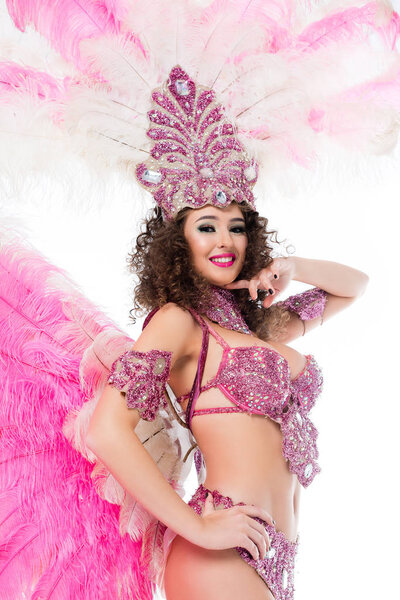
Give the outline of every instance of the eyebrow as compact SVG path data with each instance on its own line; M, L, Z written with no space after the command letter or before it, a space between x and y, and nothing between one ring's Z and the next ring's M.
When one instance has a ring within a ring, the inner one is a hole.
M213 215L205 215L196 220L195 222L197 222L203 219L209 219L218 220L218 217L217 217ZM245 222L244 219L245 218L233 218L229 220L232 221L238 221Z

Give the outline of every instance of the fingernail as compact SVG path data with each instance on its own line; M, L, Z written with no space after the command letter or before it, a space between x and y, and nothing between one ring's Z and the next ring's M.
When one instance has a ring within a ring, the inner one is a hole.
M277 274L274 274L274 278L277 279L278 278Z
M273 289L269 288L268 290L271 295L273 295L274 291L273 293Z

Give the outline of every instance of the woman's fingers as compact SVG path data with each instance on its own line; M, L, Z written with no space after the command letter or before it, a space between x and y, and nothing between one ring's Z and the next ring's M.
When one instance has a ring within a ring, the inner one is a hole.
M271 525L271 526L275 526L275 523L271 515L264 509L251 504L249 505L235 505L241 510L251 517L255 516L265 521Z

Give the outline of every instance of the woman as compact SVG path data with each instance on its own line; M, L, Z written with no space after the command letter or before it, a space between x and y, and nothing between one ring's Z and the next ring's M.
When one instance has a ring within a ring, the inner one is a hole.
M221 341L233 348L267 348L272 361L263 364L264 372L269 375L280 367L281 373L274 385L278 392L264 412L237 406L220 387L213 386L197 395L196 410L189 424L205 459L207 476L187 505L164 479L133 431L141 417L152 419L162 402L162 394L151 396L152 404L128 394L138 382L127 377L120 359L114 363L108 385L98 403L89 426L88 445L125 488L153 514L169 527L166 541L165 591L168 600L242 598L277 600L293 597L293 567L297 546L297 531L300 485L294 462L289 465L282 452L283 437L277 412L274 419L267 414L270 408L291 404L283 366L287 365L291 380L315 376L319 393L321 381L317 367L306 357L285 344L321 323L321 318L327 319L349 305L364 292L368 279L366 274L350 267L332 262L294 257L271 259L266 220L248 206L233 201L222 209L209 203L197 209L185 208L170 222L161 221L159 209L147 225L147 232L139 237L132 264L142 278L135 293L137 303L153 308L158 299L162 306L152 314L126 361L142 361L152 354L159 363L159 382L168 382L185 410L194 397L190 393L204 346L204 323L211 334L203 367L202 386L215 376L222 357ZM221 326L204 298L223 307L218 290L236 289L238 307L242 304L253 329L249 334ZM317 302L299 294L303 320L298 317L290 300L270 309L273 300L292 279L316 286L320 293ZM243 368L242 382L251 395L253 380L244 352L237 365ZM319 315L309 319L304 313L314 306ZM263 306L255 304L258 289L264 297ZM229 412L206 412L219 407L234 408ZM267 571L268 561L277 566L279 572ZM147 386L152 387L151 374L147 371ZM274 557L274 541L281 543ZM313 477L319 469L315 463Z

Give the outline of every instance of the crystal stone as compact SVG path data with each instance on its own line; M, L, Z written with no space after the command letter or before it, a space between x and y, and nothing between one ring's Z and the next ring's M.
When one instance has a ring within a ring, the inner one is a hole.
M211 168L204 167L202 168L201 168L199 172L201 176L206 178L210 178L213 176L213 172Z
M216 197L217 201L221 204L225 204L227 202L227 198L225 193L223 191L219 191L216 193Z
M253 166L249 166L243 171L245 178L249 181L253 181L256 177L256 171L254 167Z
M284 568L283 567L282 574L282 589L285 590L288 584L288 571Z
M162 174L160 171L156 171L148 169L146 169L143 174L142 176L144 180L150 183L159 184L162 178Z
M311 475L313 468L313 467L312 463L308 463L304 471L304 476L307 478L309 478Z
M175 87L177 94L182 95L180 96L185 96L189 95L190 91L189 89L188 82L185 80L180 79L175 82Z
M268 559L273 558L275 556L276 550L271 546L265 556Z

